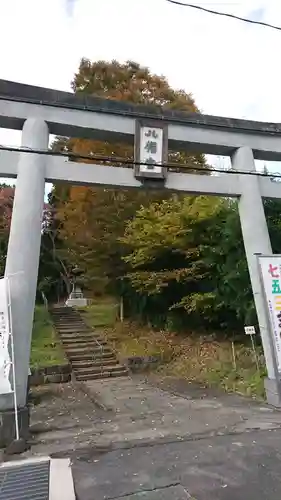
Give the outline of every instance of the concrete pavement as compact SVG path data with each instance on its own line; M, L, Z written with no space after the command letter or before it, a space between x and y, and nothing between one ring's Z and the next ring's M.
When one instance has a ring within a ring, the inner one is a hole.
M197 500L260 500L264 499L279 500L281 492L281 431L256 431L238 436L225 435L185 442L181 442L113 451L95 455L88 452L72 455L72 467L78 500L141 499L157 500L183 500L191 497Z
M194 498L198 500L236 500L246 498L279 500L281 493L281 413L266 405L235 395L230 395L189 384L185 381L150 379L124 377L119 379L48 387L40 401L40 393L32 414L34 437L32 449L25 455L44 454L70 457L78 500L148 499L157 500Z

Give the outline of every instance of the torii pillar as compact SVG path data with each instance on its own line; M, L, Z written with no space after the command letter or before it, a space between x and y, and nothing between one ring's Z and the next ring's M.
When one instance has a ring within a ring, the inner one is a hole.
M5 276L9 278L11 295L12 323L15 359L15 378L20 436L24 438L28 437L29 415L27 403L27 389L31 340L38 273L41 238L41 230L44 202L45 180L45 164L46 156L39 154L20 153L11 225L5 272ZM36 118L28 118L23 125L21 147L42 150L47 150L49 141L49 132L47 124L43 120ZM0 446L9 444L15 436L14 400L12 394L0 395ZM15 382L11 379L12 388Z
M238 207L243 238L248 267L252 288L255 305L266 364L268 377L264 381L265 385L266 397L268 403L276 407L281 407L280 375L278 374L277 359L270 326L269 323L267 309L263 291L257 257L259 254L268 255L272 255L272 249L264 210L262 197L260 191L258 175L244 174L240 174L242 193L239 199ZM232 157L232 165L234 169L244 172L256 172L255 163L252 148L244 146L236 150Z

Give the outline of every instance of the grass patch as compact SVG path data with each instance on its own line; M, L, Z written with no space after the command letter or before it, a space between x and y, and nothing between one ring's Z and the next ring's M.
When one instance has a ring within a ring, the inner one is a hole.
M60 343L56 335L48 312L44 306L36 306L35 308L32 338L30 360L30 366L36 368L62 364L66 363L66 359Z
M181 378L202 383L208 386L218 386L229 392L236 392L254 397L263 398L264 394L263 378L266 375L261 348L257 349L260 366L260 373L257 370L251 346L235 343L236 357L236 368L234 368L231 341L209 341L208 337L189 334L185 336L163 331L157 331L126 321L121 324L118 320L118 307L114 301L108 299L104 300L100 299L83 310L84 318L90 325L100 329L116 352L121 358L133 356L160 356L161 364L156 370L162 377L168 376Z
M115 302L107 300L106 302L97 302L83 309L82 313L86 322L93 327L102 329L102 332L112 347L121 358L136 356L151 356L155 355L160 356L163 362L168 362L172 357L174 353L174 348L171 341L164 332L157 332L133 323L126 321L123 323L118 322L118 306Z
M101 301L93 300L91 305L87 307L83 308L79 308L79 310L83 315L86 320L91 326L96 327L103 327L112 326L112 327L116 324L118 316L118 304L110 298L106 298Z
M116 324L114 328L107 328L105 333L112 346L121 357L142 356L159 356L163 364L172 360L175 353L175 347L171 338L168 337L164 332L151 330L147 327L141 327L133 323L125 322L122 324Z
M264 398L264 390L263 379L266 374L265 368L263 362L261 348L257 349L260 366L260 371L258 372L255 362L254 356L251 348L241 344L237 344L235 348L236 354L236 369L233 362L231 342L226 341L222 342L209 342L196 336L191 336L180 341L178 356L177 354L170 363L160 368L161 374L174 377L185 378L189 380L203 383L207 386L219 386L228 392L236 392L253 397Z

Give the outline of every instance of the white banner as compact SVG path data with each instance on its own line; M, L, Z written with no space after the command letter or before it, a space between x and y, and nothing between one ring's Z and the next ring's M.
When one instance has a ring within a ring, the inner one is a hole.
M8 282L7 278L1 278L0 281L0 394L5 394L13 392L11 387L10 378L10 373L12 362L9 352L9 342L10 332L9 315L8 292Z
M259 261L261 272L261 276L265 294L265 298L267 303L268 315L275 346L276 352L278 371L281 372L281 255L273 255L271 256L259 256Z

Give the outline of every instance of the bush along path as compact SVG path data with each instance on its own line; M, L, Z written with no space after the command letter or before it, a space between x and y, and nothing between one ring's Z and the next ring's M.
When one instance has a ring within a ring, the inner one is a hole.
M53 307L50 311L54 326L61 340L63 347L72 367L76 380L81 381L100 379L111 377L128 376L128 370L118 362L117 358L104 339L85 323L78 311L70 307Z

